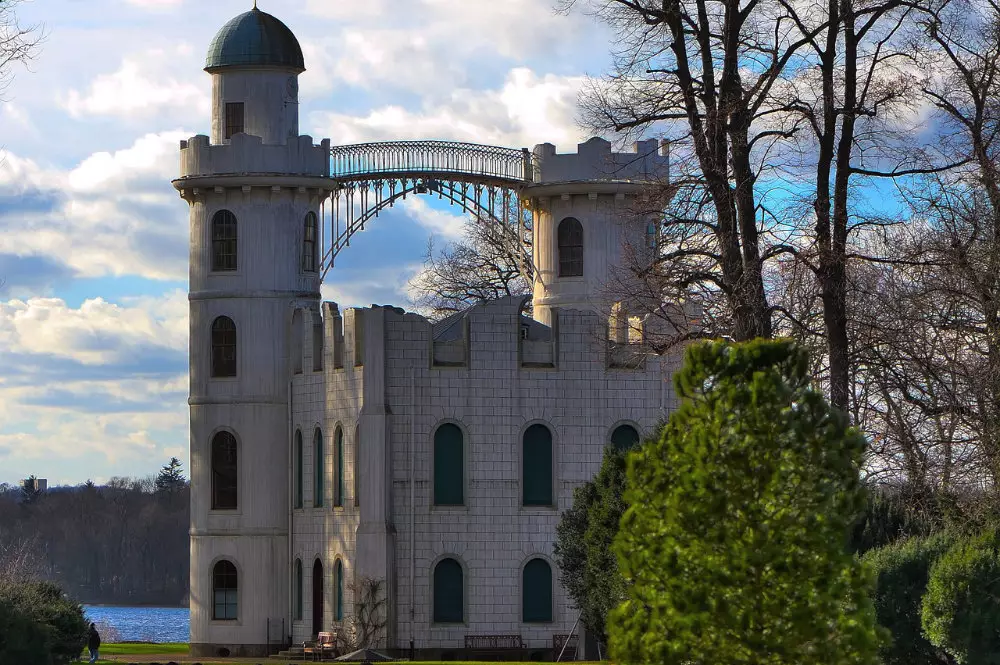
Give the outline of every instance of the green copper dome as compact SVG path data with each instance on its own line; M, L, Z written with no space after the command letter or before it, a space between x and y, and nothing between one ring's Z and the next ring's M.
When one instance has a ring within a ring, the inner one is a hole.
M245 12L226 23L215 36L209 48L205 69L210 72L219 68L249 66L273 66L294 69L300 72L305 70L303 56L298 40L287 26L278 19L254 7L251 11Z

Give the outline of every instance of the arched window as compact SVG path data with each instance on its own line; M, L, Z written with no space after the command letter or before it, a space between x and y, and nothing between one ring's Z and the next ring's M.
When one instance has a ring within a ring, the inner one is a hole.
M522 619L524 623L541 622L552 622L552 573L550 565L544 559L536 558L529 561L524 567L522 575Z
M433 572L433 622L438 623L460 623L464 621L464 590L463 571L459 562L451 558L444 558L436 565Z
M552 474L553 470L552 451L552 436L548 428L540 424L534 424L527 428L523 436L522 467L523 506L552 506Z
M456 424L446 423L437 428L434 435L434 481L433 488L435 505L464 505L464 490L463 432Z
M213 215L212 222L212 271L237 271L237 220L234 214L227 210L220 210Z
M213 437L211 446L212 490L212 510L233 510L237 508L238 471L237 458L237 441L232 433L225 431L220 431Z
M229 317L220 316L213 321L211 332L211 377L237 377L237 332L235 324Z
M295 508L303 508L303 486L304 474L303 451L303 445L301 431L297 429L295 435Z
M335 467L334 506L343 506L344 492L344 456L343 433L342 429L338 426L336 430L334 439L335 443Z
M358 424L355 430L355 445L353 465L353 483L354 503L355 507L360 506L360 462L361 450L360 427Z
M317 256L316 252L317 242L317 218L314 212L310 212L305 216L302 255L302 269L306 272L315 272L317 268Z
M334 605L334 620L339 622L343 620L343 589L344 585L343 572L343 565L341 560L337 559L335 564L334 575L334 590L335 594Z
M296 559L295 564L295 620L302 620L303 616L303 586L304 584L302 563L300 559Z
M313 569L312 588L312 629L311 634L316 635L324 629L323 623L324 606L323 589L324 585L323 574L323 566L321 561L317 558L314 563Z
M216 563L213 570L213 620L236 620L238 616L238 579L236 567L231 561L221 560Z
M562 220L558 227L557 233L559 268L559 277L583 276L583 260L584 256L583 245L583 233L582 224L575 218L569 217Z
M623 424L616 427L611 436L611 444L617 449L621 451L629 450L639 443L640 439L639 435L635 428L627 424Z
M323 439L321 430L317 428L314 434L314 507L320 507L324 505L324 477L325 465Z

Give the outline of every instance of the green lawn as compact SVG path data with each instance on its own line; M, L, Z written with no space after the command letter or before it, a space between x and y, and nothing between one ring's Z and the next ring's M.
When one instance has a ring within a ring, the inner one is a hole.
M108 643L101 645L99 652L102 656L121 655L188 655L190 646L186 643ZM89 661L89 652L85 647L83 654Z

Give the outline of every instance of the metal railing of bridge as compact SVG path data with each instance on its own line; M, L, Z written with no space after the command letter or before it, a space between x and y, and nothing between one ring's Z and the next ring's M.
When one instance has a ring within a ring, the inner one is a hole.
M347 181L370 180L425 174L450 175L513 183L530 182L533 173L531 155L528 150L450 141L393 141L336 146L331 148L330 175L332 179Z

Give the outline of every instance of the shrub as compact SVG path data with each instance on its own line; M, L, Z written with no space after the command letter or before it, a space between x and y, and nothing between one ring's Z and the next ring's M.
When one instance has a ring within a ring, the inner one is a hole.
M869 552L862 558L872 569L876 580L873 598L878 623L890 632L892 638L879 649L884 665L920 665L942 662L940 650L925 638L921 624L921 603L927 587L931 568L935 561L945 553L955 538L949 534L941 533L929 537L907 539Z
M622 663L817 665L876 665L878 647L868 571L847 549L846 536L863 505L864 495L858 474L865 442L811 385L806 355L789 342L759 340L741 344L703 343L690 346L675 384L682 403L658 438L629 456L625 500L627 507L615 544L628 599L608 618L613 660Z
M932 565L927 589L922 605L922 626L927 639L961 663L968 665L992 665L1000 663L1000 554L998 548L1000 535L994 528L982 534L959 540Z
M78 658L86 642L87 625L81 605L66 598L58 586L49 582L8 583L0 586L0 604L6 611L2 618L4 626L0 635L0 663L18 663L48 665L62 665Z

